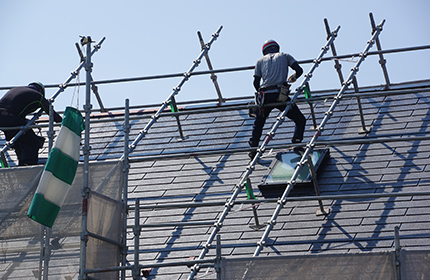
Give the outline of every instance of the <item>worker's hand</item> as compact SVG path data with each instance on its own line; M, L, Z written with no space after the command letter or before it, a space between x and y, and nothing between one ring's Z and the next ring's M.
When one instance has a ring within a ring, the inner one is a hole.
M295 73L293 74L288 78L287 82L289 83L293 83L297 80L296 75Z

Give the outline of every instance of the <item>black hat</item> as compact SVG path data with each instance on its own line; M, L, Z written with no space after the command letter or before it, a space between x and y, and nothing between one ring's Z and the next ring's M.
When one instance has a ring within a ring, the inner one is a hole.
M43 84L39 82L33 82L28 85L28 86L33 88L39 92L43 95L45 94L45 89Z

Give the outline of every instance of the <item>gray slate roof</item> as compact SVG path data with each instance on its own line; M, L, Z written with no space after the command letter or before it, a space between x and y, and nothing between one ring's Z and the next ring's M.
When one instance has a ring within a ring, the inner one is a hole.
M377 250L390 250L394 247L393 232L395 225L400 228L402 238L401 245L407 248L430 248L429 203L427 197L407 196L386 198L335 200L323 201L331 211L328 216L316 216L317 201L288 202L269 236L268 245L260 255L264 256L361 252ZM330 158L319 173L318 183L322 195L390 193L429 191L430 140L423 141L341 145L330 147ZM246 152L205 156L191 156L186 158L145 161L131 164L129 183L129 199L141 198L141 205L169 203L227 201L249 162ZM212 112L180 117L184 132L189 138L185 141L177 141L178 134L175 120L171 117L160 119L152 129L135 153L141 155L164 154L214 149L246 148L253 121L245 109L226 112ZM406 135L411 133L429 135L429 97L427 93L361 99L367 125L372 127L367 137L387 137L391 134ZM212 230L212 226L186 227L173 227L144 228L142 233L141 256L145 263L185 260L199 255ZM258 231L248 228L254 221L252 212L248 205L236 205L227 217L221 230L223 258L252 256L256 246L262 235L262 230ZM367 136L357 134L360 127L356 98L345 98L338 107L319 140L347 139ZM150 209L141 213L141 224L177 222L217 221L224 206L160 210ZM255 194L258 195L257 185L273 159L273 155L262 158L251 176ZM270 144L288 144L294 127L290 121L285 121ZM160 269L151 272L161 279L166 279L164 273L169 274L169 279L182 279L187 277L190 270L178 268ZM259 219L263 223L270 219L276 203L263 203L258 208ZM318 124L331 102L316 102L315 109ZM311 125L309 106L305 103L300 103L300 107L309 118L305 138L305 142L315 133L309 129ZM269 129L277 114L276 109L264 128ZM247 195L243 190L238 199L245 200ZM208 256L215 255L212 249ZM134 129L140 126L135 124Z
M229 111L211 111L207 108L218 108L213 104L203 104L207 112L180 116L186 140L180 142L176 120L172 117L163 117L158 120L131 155L132 162L129 172L128 191L129 205L133 207L135 199L139 198L142 206L178 203L211 202L224 202L230 198L249 162L246 151L230 153L224 149L248 148L247 141L251 134L253 121L246 108ZM327 216L316 216L318 201L289 201L282 210L260 256L287 256L317 254L352 253L393 250L394 242L394 227L400 227L401 246L405 249L430 249L430 202L426 196L407 196L394 197L323 200L324 206L331 208ZM346 145L329 145L330 157L319 171L318 184L322 195L393 193L421 192L430 190L430 140L374 143L354 143ZM357 134L361 126L355 97L344 97L335 111L318 140L323 141L416 136L430 136L430 95L429 91L402 95L366 97L361 99L366 123L372 130L367 134ZM177 261L184 261L198 257L214 226L210 225L195 226L142 227L140 240L140 264ZM227 217L220 232L223 258L251 257L265 229L255 231L249 227L254 221L252 209L247 205L236 204ZM142 210L140 216L140 225L182 222L216 222L224 209L224 205L214 206L159 209L153 208ZM123 142L122 121L115 119L111 122L94 122L91 126L91 160L99 161L119 158L123 152ZM270 145L285 145L265 154L250 177L256 197L262 199L257 187L277 152L287 149L294 128L292 122L287 120L280 127ZM191 271L188 267L153 268L148 279L186 279ZM263 203L258 206L258 217L261 223L268 221L273 213L277 203ZM308 119L304 142L310 139L314 133L308 104L300 101L299 107ZM332 100L322 100L314 102L317 124L321 121ZM149 119L132 119L131 141L133 140ZM133 232L129 227L127 234L129 249L128 261L133 262L134 239ZM307 190L293 190L292 197L315 196L314 192ZM278 111L274 110L265 127L265 133L275 121ZM147 109L132 116L150 116L153 110ZM94 115L93 120L113 118L108 114ZM134 225L134 212L130 211L128 217L128 225ZM251 100L239 100L227 104L245 105ZM183 112L199 106L184 104ZM242 191L237 200L247 200L246 192ZM207 258L213 257L215 253L214 247L208 253ZM198 154L211 149L214 154L208 155ZM214 270L202 269L199 276ZM417 84L399 85L410 89ZM215 279L215 275L208 275L207 279ZM163 159L162 155L173 155ZM334 91L326 96L334 96Z

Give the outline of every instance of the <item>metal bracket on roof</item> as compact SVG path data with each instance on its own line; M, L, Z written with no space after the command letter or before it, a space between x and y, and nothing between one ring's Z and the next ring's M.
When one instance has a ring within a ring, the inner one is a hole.
M338 74L341 85L343 84L344 80L341 69L342 66L341 65L337 59L334 60L335 64L334 68L335 68ZM325 18L324 17L324 22L328 38L331 34L330 28L328 22L329 21ZM337 56L337 53L335 48L334 41L332 41L330 45L330 47L332 51L333 56Z
M366 127L365 124L360 100L357 96L357 102L359 110L361 123L362 125L358 132L360 134L367 133L370 131L370 127ZM334 66L337 71L341 85L345 84L344 83L344 80L343 75L341 69L341 65L337 59L335 59L335 66ZM325 17L324 21L326 29L327 34L329 37L330 32L329 23L328 25L328 21ZM356 80L356 78L354 75L353 80L354 88L356 93L358 93L358 88ZM331 45L331 48L333 56L337 56L337 53L333 42ZM375 24L374 21L372 26L376 25Z
M360 118L361 124L361 128L359 128L358 133L361 134L366 134L370 132L371 128L372 127L366 127L364 117L360 99L359 97L356 97L358 107ZM359 93L359 89L357 81L355 75L353 78L353 84L355 93Z
M217 77L213 72L210 77L214 84L218 97L218 105L221 105L224 101L222 97L221 92L217 81ZM206 60L209 70L212 71L213 69L211 62L209 58L208 52L206 52L206 53L204 56ZM205 45L201 34L199 30L198 32L197 32L202 49L203 49Z
M312 160L312 158L310 152L307 157L307 162L309 167L309 171L312 179L312 181L316 195L320 197L320 193L318 184L317 180L317 176ZM328 207L324 207L322 200L318 200L319 206L320 207L316 210L316 214L317 216L328 215L330 212L330 208Z
M257 211L258 205L254 204L252 204L252 208L255 222L255 224L251 224L249 227L252 229L256 230L256 231L266 226L259 223L259 221ZM252 187L250 178L248 177L246 180L245 184L247 195L248 195L248 199L256 199L252 191Z
M386 83L386 88L389 88L390 84L390 82L386 66L386 61L382 53L379 53L379 58L380 58L379 62L383 71L384 76ZM371 14L370 12L369 14L372 30L372 35L377 29L373 16L372 12ZM382 50L379 38L378 36L375 40L375 41L378 51L380 51Z
M316 130L317 126L315 114L314 112L313 101L307 101L310 107L310 109L313 125L310 129L312 130ZM304 87L305 94L305 98L307 99L312 97L310 91L310 87L309 82L306 82L305 89Z
M175 139L177 139L177 141L183 141L189 138L183 134L182 127L180 122L179 115L174 115L175 118L177 122L178 128L178 130L180 137ZM172 113L176 113L180 111L178 109L177 106L176 101L173 95L170 102L170 104Z
M129 153L133 152L133 151L137 145L145 136L149 129L156 121L169 104L174 96L177 95L183 85L189 78L191 74L194 70L200 63L202 58L208 51L212 43L218 38L219 34L222 29L221 25L217 30L212 36L211 40L206 44L204 49L202 50L197 59L193 61L191 68L185 73L183 78L179 83L177 87L174 88L172 93L169 96L162 104L155 114L152 116L150 121L146 125L139 133L138 135L130 146Z

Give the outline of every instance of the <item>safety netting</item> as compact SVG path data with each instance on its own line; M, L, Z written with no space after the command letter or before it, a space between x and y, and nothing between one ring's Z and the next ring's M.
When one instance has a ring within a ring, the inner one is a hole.
M41 255L44 253L41 245L43 241L43 226L27 217L27 212L29 208L43 170L43 166L32 166L0 169L0 247L2 251L0 259L0 279L8 279L14 277L18 279L37 279L40 272ZM99 241L92 237L88 238L86 257L87 268L95 268L115 266L119 265L120 249L119 245L122 239L125 208L122 202L123 176L122 163L117 161L89 163L89 182L90 192L88 202L88 219L87 226L89 232L115 242ZM49 279L78 279L78 273L80 258L80 238L82 219L82 188L84 181L84 164L79 164L75 178L65 201L54 223L49 246L52 253L49 260ZM103 274L103 279L117 279L115 274Z
M121 201L115 200L95 192L91 192L88 213L88 231L99 236L101 236L117 243L121 243L123 232L122 233L125 209L124 205ZM86 268L91 269L97 268L102 269L119 265L121 253L121 247L111 242L110 242L89 236L87 247L87 251ZM110 280L119 279L119 271L109 271L105 272L92 274L96 279L105 279Z
M399 279L395 276L400 274L402 279L416 280L421 279L430 279L430 251L411 251L401 250L396 260L395 251L348 254L311 255L301 256L285 256L235 259L223 259L221 263L221 279L261 280L262 279L280 280L297 279L310 280L345 279Z

